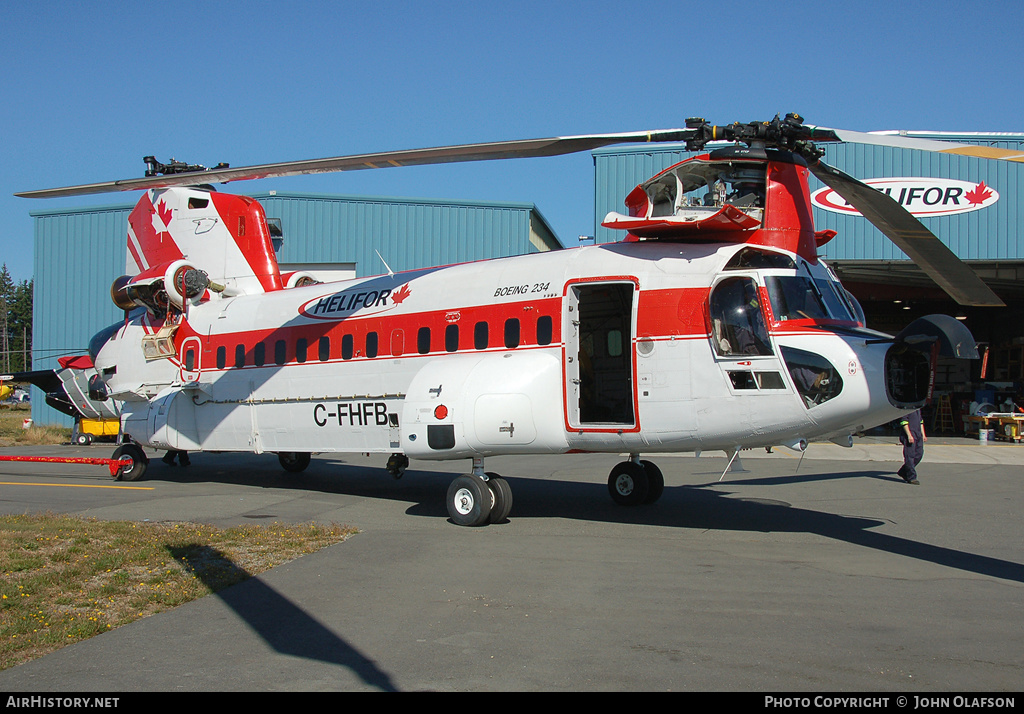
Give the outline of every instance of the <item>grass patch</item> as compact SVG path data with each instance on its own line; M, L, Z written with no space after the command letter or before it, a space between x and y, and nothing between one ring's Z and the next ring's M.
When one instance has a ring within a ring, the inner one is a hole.
M276 523L221 529L196 523L144 523L88 519L75 516L44 514L0 517L0 671L135 620L173 608L242 581L275 566L343 540L357 531L346 526L313 524L285 525Z
M32 425L27 429L23 428L23 420L31 417L31 406L27 404L0 405L0 446L58 444L69 443L71 436L71 429L67 427L52 426L46 425L40 426Z

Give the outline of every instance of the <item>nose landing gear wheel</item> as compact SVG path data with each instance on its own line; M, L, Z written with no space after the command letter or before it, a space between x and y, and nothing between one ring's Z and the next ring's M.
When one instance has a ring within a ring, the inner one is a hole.
M471 474L456 477L449 486L447 494L447 508L452 521L458 525L469 526L479 526L487 523L493 507L494 497L490 487L482 478Z

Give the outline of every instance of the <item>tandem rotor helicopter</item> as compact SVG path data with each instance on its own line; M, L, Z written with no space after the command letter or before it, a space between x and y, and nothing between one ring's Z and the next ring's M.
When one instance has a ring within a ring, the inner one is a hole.
M143 189L127 228L127 271L110 289L125 319L94 336L89 351L97 372L90 382L90 398L117 404L124 441L113 455L127 464L119 478L141 479L149 461L140 445L169 450L275 453L286 471L302 471L315 453L369 452L389 455L386 469L399 478L411 459L471 460L471 470L451 481L447 509L454 523L471 527L505 520L513 504L508 480L484 469L487 456L595 452L630 455L607 476L611 498L624 506L655 502L665 486L661 470L643 453L723 450L733 458L742 449L785 445L802 451L812 439L851 445L853 435L922 406L930 397L936 355L976 359L976 343L962 323L941 314L918 319L895 337L867 329L861 308L816 251L835 234L813 226L807 176L811 173L853 205L962 305L1002 305L1002 301L935 236L893 199L821 161L821 142L854 141L1021 161L1023 157L995 149L819 128L790 113L783 119L718 126L693 118L681 129L464 145L232 168L160 163L148 156L146 177L16 194L40 198ZM639 185L625 199L627 214L610 213L602 225L625 230L622 242L325 283L308 273L281 274L263 209L255 199L215 191L209 184L247 179L423 164L561 155L618 143L682 142L696 154Z

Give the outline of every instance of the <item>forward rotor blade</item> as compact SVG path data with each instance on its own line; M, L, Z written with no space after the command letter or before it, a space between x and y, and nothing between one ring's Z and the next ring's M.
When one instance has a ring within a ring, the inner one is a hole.
M187 185L218 183L241 180L393 167L516 158L548 157L590 150L614 144L627 143L681 141L693 134L684 128L630 133L605 134L482 143L411 150L405 150L286 162L235 168L226 168L122 180L17 193L16 196L30 198L50 198Z
M1004 306L1003 302L978 276L968 265L961 260L917 219L892 198L835 168L821 162L811 162L810 168L816 177L831 188L870 221L955 300L961 305L982 306Z
M918 138L896 134L859 132L818 127L811 127L813 131L813 140L817 142L833 141L893 147L967 156L979 158L1003 160L1024 163L1024 151L1017 149L1007 149L995 147L971 145L939 140ZM835 138L828 137L830 131Z

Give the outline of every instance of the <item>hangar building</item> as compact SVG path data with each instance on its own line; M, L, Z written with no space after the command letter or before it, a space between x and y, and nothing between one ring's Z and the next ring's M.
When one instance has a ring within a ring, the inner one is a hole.
M936 313L950 314L964 321L988 356L964 365L953 361L940 365L935 394L951 395L953 432L962 429L961 415L974 400L1001 403L1009 397L1024 407L1021 390L1024 385L1024 164L870 145L823 143L825 162L865 182L874 183L911 210L994 290L1007 306L999 308L964 308L953 301L865 218L850 209L812 175L809 179L816 228L837 230L837 236L819 250L844 283L861 302L870 327L893 335L919 316ZM637 185L693 154L680 144L632 146L595 150L595 242L602 243L622 240L624 232L600 226L609 211L623 212L623 198ZM900 131L899 135L1024 151L1024 133L948 133ZM933 414L930 422L942 427Z
M273 233L281 232L274 244L282 271L308 270L327 280L358 277L438 265L561 249L562 245L534 204L434 200L354 196L325 196L271 192L252 195L264 208ZM58 369L58 356L84 353L93 334L124 317L109 298L110 283L125 272L127 225L134 203L127 205L34 211L34 247L33 370ZM73 421L35 397L31 416L36 423L70 425Z

